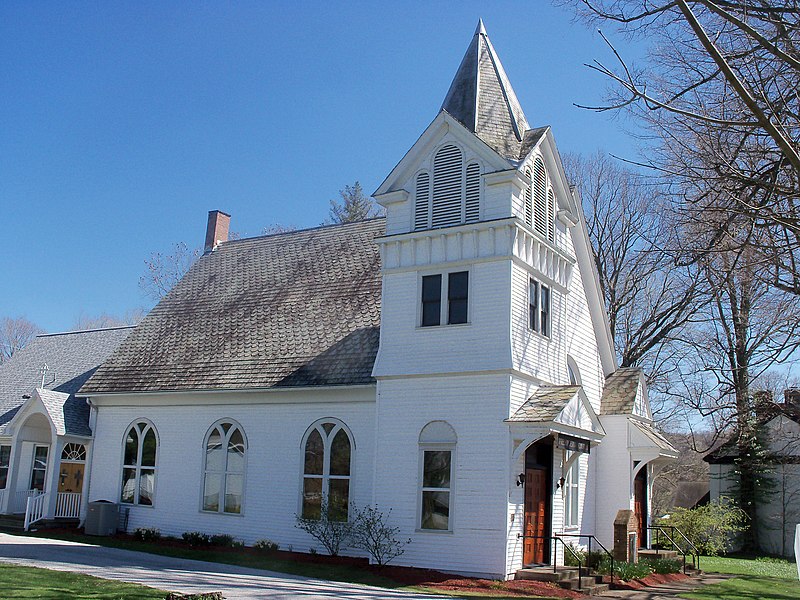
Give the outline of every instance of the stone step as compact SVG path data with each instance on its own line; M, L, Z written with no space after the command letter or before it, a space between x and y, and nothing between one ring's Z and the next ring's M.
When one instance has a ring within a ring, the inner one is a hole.
M559 581L558 585L564 589L577 590L583 590L590 589L597 585L601 585L594 576L586 576L579 579L577 577L566 580Z
M559 567L554 571L552 566L544 566L542 567L529 567L518 570L515 574L515 579L542 581L556 583L578 577L578 569L570 567Z
M646 549L640 549L638 553L639 558L666 559L676 559L679 557L679 553L677 551L661 549L654 549L650 550Z

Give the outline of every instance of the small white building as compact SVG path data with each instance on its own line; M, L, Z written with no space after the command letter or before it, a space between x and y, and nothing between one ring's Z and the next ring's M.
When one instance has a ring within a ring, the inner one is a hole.
M800 389L786 390L784 403L773 405L759 425L761 436L766 443L765 471L761 476L767 481L761 485L762 493L757 509L757 520L756 525L759 549L768 554L789 557L794 555L794 538L797 526L800 521ZM735 439L731 439L703 459L709 463L710 497L713 502L725 497L736 499L738 486L737 463L739 453Z
M318 543L295 527L296 515L316 516L324 506L341 519L356 505L376 504L412 543L395 563L500 578L511 576L520 566L561 560L555 536L585 546L590 534L610 548L615 511L637 507L646 534L652 478L675 452L653 428L644 382L638 370L619 371L580 202L566 179L550 127L531 128L481 23L472 39L440 111L373 195L386 210L386 218L227 242L228 216L215 210L209 216L206 253L80 390L90 403L94 451L87 500L115 500L129 509L129 529L148 526L176 536L188 530L231 534L249 544L263 537L304 552Z

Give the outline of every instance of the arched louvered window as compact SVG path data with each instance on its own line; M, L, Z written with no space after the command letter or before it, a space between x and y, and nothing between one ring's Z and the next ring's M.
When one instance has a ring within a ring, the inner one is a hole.
M122 503L152 506L154 501L154 493L158 442L156 432L152 424L145 420L134 422L128 429L124 441L124 450L121 499Z
M547 219L547 176L543 161L538 157L534 160L533 179L534 220L533 224L535 230L543 236L548 236Z
M531 170L528 168L525 173L527 177L532 181L525 189L524 202L524 208L525 222L529 227L533 227L533 183Z
M348 516L352 453L353 446L350 435L344 424L333 420L326 419L312 426L306 434L304 441L304 459L302 509L302 517L312 519L321 519L323 508L327 510L328 519L332 521L348 521Z
M463 222L462 211L462 195L463 161L461 150L453 145L446 145L435 154L433 165L433 180L432 227L440 227L458 224Z
M415 196L415 206L414 229L419 230L429 228L430 192L430 176L426 171L418 174L416 181Z
M213 425L205 437L205 464L203 502L202 509L206 511L236 514L241 514L244 488L246 441L242 428L236 423L226 420Z
M466 173L466 187L465 210L465 222L469 223L479 221L480 174L480 167L478 163L471 163L467 166Z
M547 237L550 242L554 241L555 217L555 202L553 190L550 187L547 194Z

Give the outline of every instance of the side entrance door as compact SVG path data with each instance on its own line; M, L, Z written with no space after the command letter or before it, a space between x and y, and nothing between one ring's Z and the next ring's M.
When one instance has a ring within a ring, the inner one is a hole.
M547 511L547 488L546 471L542 469L526 469L524 514L524 526L525 536L539 536L535 537L525 537L523 548L523 565L538 564L544 564L547 558L546 551L549 547L548 540L543 539L547 531L548 516Z
M78 463L62 462L60 466L59 481L58 491L62 492L81 493L83 483L84 467L84 463Z
M647 511L647 502L646 491L647 485L646 472L647 466L644 466L637 474L634 481L634 509L635 515L638 520L637 535L637 544L641 548L646 546L646 527L648 518Z

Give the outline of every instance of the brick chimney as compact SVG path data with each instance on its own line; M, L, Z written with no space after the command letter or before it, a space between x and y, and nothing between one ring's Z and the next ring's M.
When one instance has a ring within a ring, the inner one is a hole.
M205 241L204 253L208 253L215 249L218 244L228 241L230 220L230 215L218 210L213 210L208 212L208 220Z

